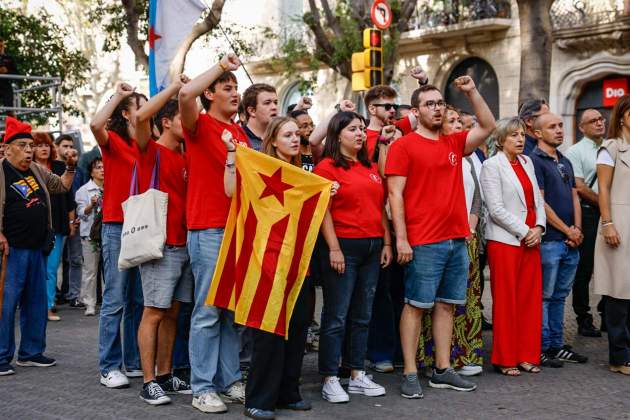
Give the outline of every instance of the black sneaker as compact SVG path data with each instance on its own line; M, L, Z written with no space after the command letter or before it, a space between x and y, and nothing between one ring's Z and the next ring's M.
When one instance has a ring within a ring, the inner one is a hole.
M188 383L174 375L171 375L167 380L159 383L159 386L163 389L165 393L169 394L173 394L177 393L182 394L192 394L192 390L190 385Z
M545 352L541 352L541 365L545 367L555 368L559 368L563 367L563 362L560 360L556 358L556 356L557 352L553 352L549 351L552 349L550 349Z
M144 401L151 405L161 405L170 403L171 399L166 395L164 391L156 381L151 381L144 384L139 396Z
M0 364L0 376L4 376L13 375L15 372L13 368L9 363L4 363L6 364Z
M56 361L54 359L46 357L42 355L39 355L27 360L17 360L16 363L18 366L25 367L50 367L56 365Z
M85 308L85 304L84 304L77 299L72 299L69 304L70 307L75 308Z
M585 337L602 337L601 331L594 326L592 317L588 317L578 321L578 334Z
M547 351L550 353L556 352L556 356L555 357L559 360L563 362L578 363L582 364L588 362L588 357L579 354L573 351L571 346L565 344L562 348L558 349L553 349L551 348Z

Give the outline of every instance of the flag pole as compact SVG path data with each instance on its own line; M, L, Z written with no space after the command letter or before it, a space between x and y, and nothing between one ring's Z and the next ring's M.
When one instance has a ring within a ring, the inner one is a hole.
M220 24L217 24L217 26L221 31L229 44L232 50L237 54L237 50ZM253 85L254 83L251 77L245 67L244 63L241 63L241 67L244 71L249 80Z

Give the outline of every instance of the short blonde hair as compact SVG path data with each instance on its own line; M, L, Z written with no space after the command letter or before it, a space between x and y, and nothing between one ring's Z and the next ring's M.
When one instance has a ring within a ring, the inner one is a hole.
M496 122L495 128L491 135L491 142L495 144L496 149L501 150L503 149L503 145L506 138L509 135L519 128L525 132L525 125L523 121L518 117L512 117L510 118L503 118Z

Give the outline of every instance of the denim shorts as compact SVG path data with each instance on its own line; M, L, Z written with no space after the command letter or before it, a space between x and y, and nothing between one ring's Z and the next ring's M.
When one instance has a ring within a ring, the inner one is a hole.
M192 302L194 283L188 252L186 246L179 247L173 246L164 246L163 258L154 260L144 263L140 266L140 270L145 306L165 309L171 307L173 300L187 303Z
M433 308L435 301L460 305L465 303L466 297L469 260L465 239L452 239L435 243L413 246L413 259L405 266L405 303L418 308Z

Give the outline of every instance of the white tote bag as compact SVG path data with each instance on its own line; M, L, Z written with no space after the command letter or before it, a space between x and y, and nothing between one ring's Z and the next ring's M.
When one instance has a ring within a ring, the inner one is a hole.
M166 233L168 194L159 190L159 171L160 155L159 150L157 152L150 185L148 191L138 195L138 188L137 169L134 163L129 198L122 203L124 218L121 239L121 247L118 262L118 269L122 271L139 265L145 262L163 257L163 250L166 239Z

